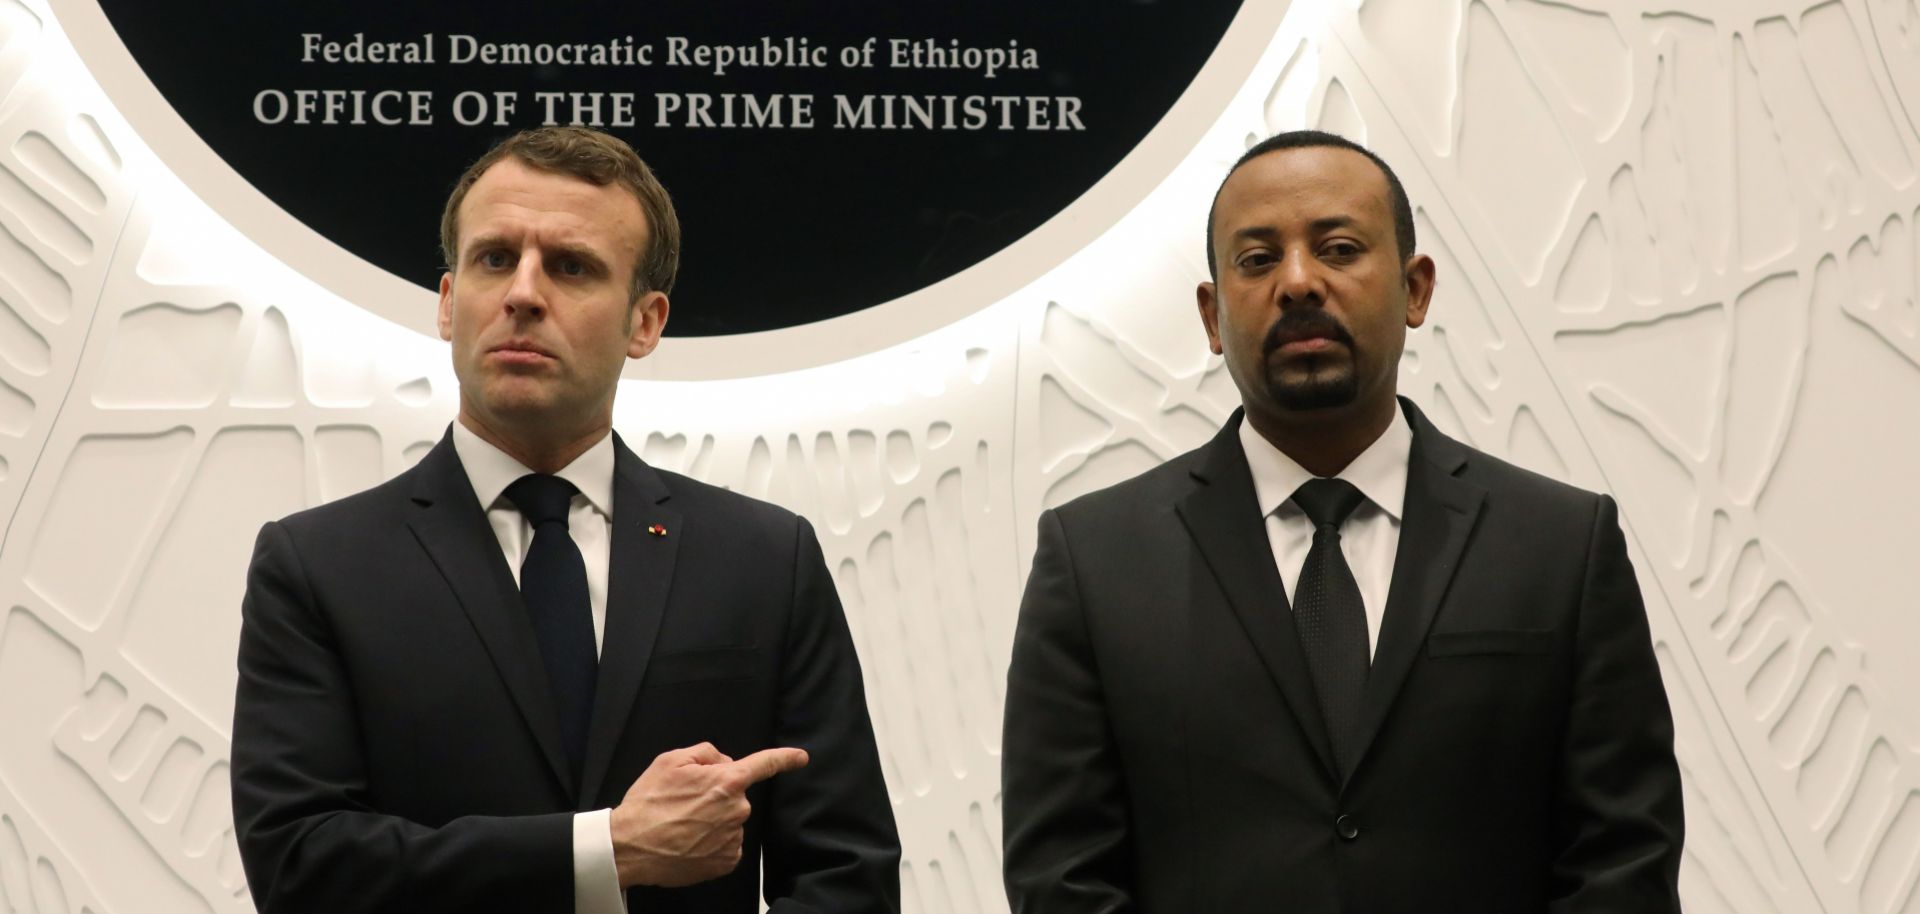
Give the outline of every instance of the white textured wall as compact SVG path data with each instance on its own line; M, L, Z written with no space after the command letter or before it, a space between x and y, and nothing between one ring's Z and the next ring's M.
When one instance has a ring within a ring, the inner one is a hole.
M857 638L903 839L909 911L999 912L998 714L1015 607L1038 510L1141 470L1206 439L1236 401L1192 314L1205 204L1227 163L1273 130L1319 125L1363 140L1396 164L1417 206L1421 244L1441 265L1432 322L1410 339L1402 385L1444 428L1486 450L1621 498L1679 728L1690 836L1682 889L1690 912L1920 912L1920 608L1905 577L1920 529L1920 313L1915 304L1920 13L1910 0L1584 0L1298 0L1244 87L1184 160L1113 229L1017 294L908 345L798 374L715 383L623 382L615 425L654 462L797 508L817 521ZM327 293L239 238L158 164L86 74L43 0L0 0L0 790L0 899L11 912L250 911L230 831L225 763L241 577L257 523L397 474L437 436L455 407L444 348Z

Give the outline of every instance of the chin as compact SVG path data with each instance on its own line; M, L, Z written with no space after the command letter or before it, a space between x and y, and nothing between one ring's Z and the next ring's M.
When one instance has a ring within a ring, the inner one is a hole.
M531 389L529 385L495 383L485 388L481 398L486 409L491 414L504 418L524 418L537 417L552 410L553 398L545 390Z
M1350 396L1294 393L1284 396L1275 396L1275 402L1282 411L1293 413L1329 413L1349 407L1354 403L1354 398Z
M1290 412L1307 412L1338 409L1350 406L1358 400L1359 388L1357 378L1350 372L1319 372L1303 377L1272 378L1269 382L1267 392L1270 401L1282 410Z

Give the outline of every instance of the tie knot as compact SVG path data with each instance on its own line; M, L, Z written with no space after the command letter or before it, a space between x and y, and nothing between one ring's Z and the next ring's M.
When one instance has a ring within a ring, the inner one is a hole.
M1301 485L1291 498L1319 529L1330 525L1337 529L1365 499L1364 494L1349 482L1337 478L1315 478Z
M572 496L578 491L574 485L558 476L534 473L522 476L507 487L504 493L533 527L556 521L566 526Z

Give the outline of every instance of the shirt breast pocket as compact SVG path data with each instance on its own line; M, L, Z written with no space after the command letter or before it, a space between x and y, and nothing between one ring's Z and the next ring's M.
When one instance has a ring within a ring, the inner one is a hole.
M1427 653L1430 658L1442 658L1487 655L1537 655L1551 653L1555 634L1552 630L1516 629L1490 629L1483 630L1432 632L1427 639Z
M644 682L649 687L700 682L705 683L752 679L761 673L761 650L751 645L698 648L660 653L651 658Z

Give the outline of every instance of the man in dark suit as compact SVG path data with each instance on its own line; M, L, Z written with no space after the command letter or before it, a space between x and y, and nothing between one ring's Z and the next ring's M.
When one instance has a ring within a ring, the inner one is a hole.
M458 183L444 213L439 331L451 341L461 409L447 436L416 467L380 487L264 526L247 580L233 739L233 798L239 843L254 898L263 912L621 912L752 912L762 892L774 912L893 912L899 909L898 844L848 629L811 526L789 512L646 465L610 432L612 404L623 361L651 353L664 327L679 248L679 227L665 189L619 139L576 128L547 128L514 136L476 163Z
M1245 405L1211 443L1131 480L1044 513L1009 670L1004 740L1005 876L1015 912L1033 912L1413 912L1675 913L1683 821L1671 719L1613 501L1528 473L1446 438L1394 390L1406 330L1422 324L1436 277L1432 259L1414 253L1412 211L1394 175L1374 154L1334 135L1301 131L1253 147L1223 181L1207 226L1211 281L1198 286L1199 314Z

